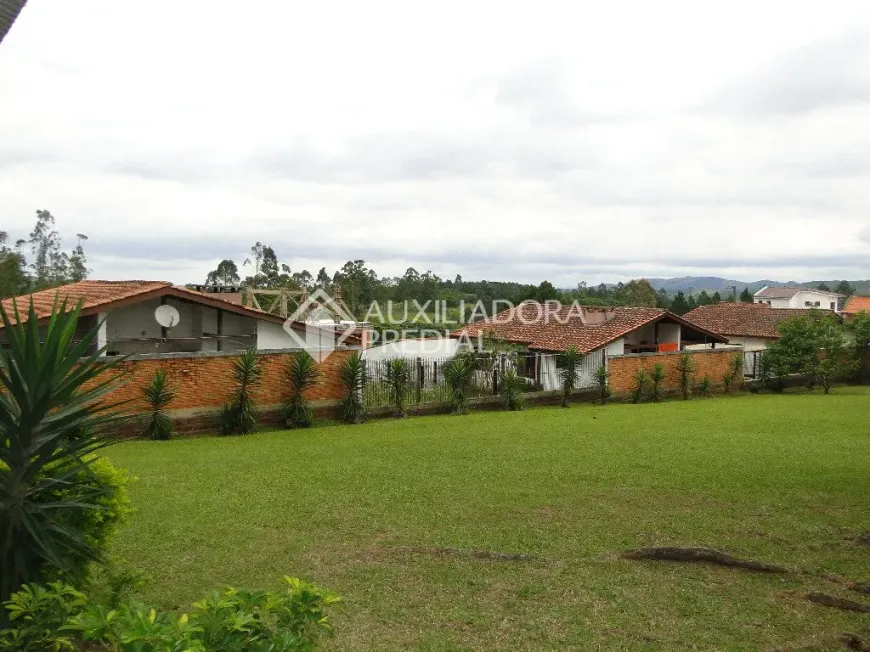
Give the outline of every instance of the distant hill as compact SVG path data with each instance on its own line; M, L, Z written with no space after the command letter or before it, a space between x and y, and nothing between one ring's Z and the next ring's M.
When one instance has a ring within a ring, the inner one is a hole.
M655 289L664 289L670 296L680 291L686 294L696 294L704 290L709 293L718 292L723 296L731 292L731 286L736 286L738 294L748 287L750 292L754 293L765 285L785 287L801 287L814 288L823 282L833 289L840 280L813 281L804 283L792 281L778 281L769 279L753 281L742 281L717 277L700 277L689 276L673 278L651 278L647 279ZM870 295L870 279L861 281L849 281L849 283L857 288L857 294Z

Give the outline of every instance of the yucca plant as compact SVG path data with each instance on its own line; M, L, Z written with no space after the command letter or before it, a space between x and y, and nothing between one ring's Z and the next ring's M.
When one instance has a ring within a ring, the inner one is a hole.
M454 357L443 367L443 373L449 392L449 404L454 414L466 414L468 410L469 391L474 375L474 362L470 356L462 354Z
M70 309L56 302L47 324L40 326L32 301L26 318L23 322L15 303L11 316L0 306L0 314L9 348L0 347L0 570L0 602L4 601L24 583L43 581L54 569L74 575L102 554L98 545L83 529L93 514L109 509L100 501L112 491L90 470L98 451L116 440L99 433L104 426L120 418L118 409L124 402L111 402L106 396L117 387L120 376L116 367L119 359L102 357L105 350L94 347L100 324L76 339L81 303Z
M143 435L153 440L168 440L173 432L173 421L163 412L170 402L175 398L176 394L169 385L168 377L163 369L157 369L148 384L142 388L142 395L150 410L146 414Z
M653 367L649 377L651 384L651 400L658 402L661 398L661 386L665 379L666 375L664 367L662 363L656 363Z
M339 377L345 391L345 395L341 404L342 417L345 422L359 424L366 420L366 412L362 397L366 376L365 361L358 352L354 352L344 360L340 368Z
M704 375L698 385L698 391L700 395L705 397L710 395L711 387L712 384L711 379L708 375Z
M411 368L407 360L400 358L387 361L384 383L386 384L391 403L394 409L394 415L398 418L403 418L407 416L406 406L406 402L411 382Z
M561 403L562 407L568 407L569 398L577 383L578 371L583 359L583 355L578 350L572 344L561 358L560 362L563 369L562 376L562 399Z
M732 357L730 361L730 371L732 383L741 381L744 377L744 356L742 352L737 352Z
M285 372L286 379L291 387L291 392L289 397L282 407L282 416L285 423L288 427L311 427L313 419L313 412L305 395L305 391L317 385L320 374L313 358L307 351L303 350L291 357Z
M643 401L648 380L648 373L643 369L638 369L635 374L634 377L635 384L632 393L632 402L636 404Z
M499 391L504 403L506 409L513 411L523 410L525 406L525 402L523 394L526 387L526 383L524 379L516 373L515 369L509 369L502 374Z
M221 434L248 434L254 429L256 422L255 405L252 392L260 383L262 374L262 363L255 348L247 349L240 357L233 360L231 376L235 384L235 390L232 401L224 406L221 415L222 421Z
M692 378L695 368L694 361L690 353L682 353L679 357L677 365L677 369L680 379L680 387L682 396L684 400L688 400L691 390L692 382Z
M607 369L606 365L603 363L596 369L595 376L595 381L597 389L597 397L600 404L606 404L612 393L609 384L609 380L610 374Z

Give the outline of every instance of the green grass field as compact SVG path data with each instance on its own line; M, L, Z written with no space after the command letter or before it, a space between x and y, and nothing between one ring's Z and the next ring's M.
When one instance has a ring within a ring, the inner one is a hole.
M296 575L343 594L346 602L335 615L336 636L326 643L329 650L516 650L539 649L622 650L759 650L780 646L827 642L846 632L870 628L870 617L806 603L803 592L817 590L870 603L870 599L824 579L827 572L870 583L870 548L856 538L870 527L870 391L866 388L836 388L835 393L708 399L657 404L592 406L376 421L357 427L339 426L240 437L131 442L110 449L109 456L139 478L131 492L138 511L115 539L114 551L153 577L143 597L163 607L185 607L209 588L225 585L271 587L284 574ZM805 571L779 576L693 564L629 561L618 556L625 549L657 545L700 545ZM431 554L438 547L530 554L541 559L509 561Z

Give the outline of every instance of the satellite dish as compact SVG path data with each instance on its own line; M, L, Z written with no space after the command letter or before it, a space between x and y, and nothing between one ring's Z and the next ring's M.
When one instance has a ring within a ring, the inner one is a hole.
M178 311L175 307L165 304L157 307L155 311L155 319L163 328L171 328L180 322L180 316Z

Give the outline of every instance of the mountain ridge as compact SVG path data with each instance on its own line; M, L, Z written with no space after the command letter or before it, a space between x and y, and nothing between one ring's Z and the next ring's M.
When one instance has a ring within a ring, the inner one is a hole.
M839 283L841 279L803 282L789 281L779 281L767 279L752 281L743 281L712 276L687 276L683 277L659 278L646 278L657 291L663 289L669 294L675 294L680 291L686 294L695 294L705 291L709 293L718 292L722 295L729 294L734 286L738 295L747 287L752 294L765 285L783 287L815 288L821 283L825 283L832 289ZM856 294L863 295L870 295L870 279L865 280L848 280L850 284L856 288Z

